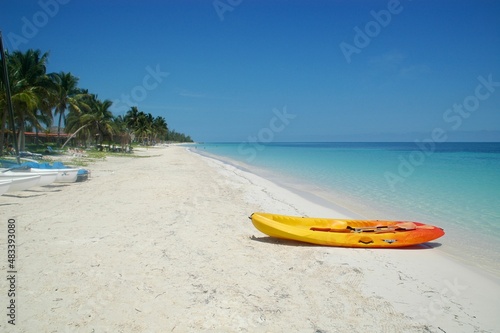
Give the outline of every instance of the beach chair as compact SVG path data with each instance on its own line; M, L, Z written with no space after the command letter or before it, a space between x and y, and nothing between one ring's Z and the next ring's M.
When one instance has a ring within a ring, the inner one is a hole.
M20 151L19 154L19 156L25 158L42 159L42 154L34 153L32 153L28 151Z

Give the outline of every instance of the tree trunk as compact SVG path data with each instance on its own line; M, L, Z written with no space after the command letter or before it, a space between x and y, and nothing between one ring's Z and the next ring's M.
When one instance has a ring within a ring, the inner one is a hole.
M0 156L3 155L3 150L5 142L5 127L7 115L7 110L4 110L2 118L0 125Z
M38 134L39 136L39 131L37 126L35 126L35 149L38 150L39 142L38 144L39 139Z
M60 134L62 118L64 111L65 110L62 110L59 115L58 127L57 138L57 146L60 147Z
M20 151L24 151L25 149L25 135L24 137L25 128L24 121L22 121L20 125L18 137L18 150Z
M89 125L89 124L82 126L68 138L66 142L62 145L61 149L63 149L66 144L74 137L75 137L78 132Z

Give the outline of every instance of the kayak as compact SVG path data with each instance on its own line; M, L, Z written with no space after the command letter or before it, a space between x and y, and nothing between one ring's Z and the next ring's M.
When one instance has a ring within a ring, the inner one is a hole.
M256 229L269 236L282 239L292 240L320 245L346 247L377 248L393 248L410 246L420 244L434 240L444 235L444 230L438 227L418 222L402 221L368 220L358 220L300 217L257 212L250 216L252 222Z

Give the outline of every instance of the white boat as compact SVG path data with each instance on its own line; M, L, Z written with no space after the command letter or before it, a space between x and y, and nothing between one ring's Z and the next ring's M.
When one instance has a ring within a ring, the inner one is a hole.
M55 182L62 183L71 183L76 182L78 175L78 171L80 170L75 168L61 169L46 169L32 168L31 167L30 172L38 174L57 172L57 176Z
M40 175L40 179L38 184L36 185L39 186L45 186L53 183L56 179L58 175L59 174L55 171L39 173L37 172L30 172L10 171L6 171L1 174L4 175L10 175L19 177L22 176L26 177L30 177L34 175Z
M12 181L13 180L0 180L0 195L1 195L7 192L11 185Z
M54 170L55 171L49 172L45 172L43 173L30 171L29 174L32 175L39 175L41 176L40 183L37 185L40 186L44 186L49 185L56 181L58 176L58 172Z
M28 176L23 176L9 175L5 173L0 173L0 181L5 180L11 180L11 184L9 188L6 193L8 193L25 190L29 188L37 186L39 183L42 176L34 174L36 175L31 174Z

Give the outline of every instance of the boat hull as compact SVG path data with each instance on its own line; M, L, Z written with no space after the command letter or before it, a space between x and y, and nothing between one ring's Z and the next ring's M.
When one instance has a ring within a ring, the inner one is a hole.
M365 220L354 220L299 217L257 212L251 215L252 224L261 232L272 237L297 241L320 245L346 247L377 248L393 248L410 246L420 244L434 240L444 235L443 229L433 226L417 222L399 221Z
M13 180L0 180L0 195L1 195L7 192L11 185L12 181Z
M18 191L22 191L39 185L40 179L40 175L20 176L12 176L1 174L0 175L0 180L10 180L12 181L10 186L6 193L9 193Z
M57 172L57 176L55 180L56 183L71 183L76 182L78 175L78 171L80 170L75 168L71 169L45 169L31 168L30 172L37 174L40 174Z
M5 175L10 175L16 177L28 177L36 175L40 175L40 179L37 185L38 186L44 186L52 184L56 179L57 177L57 172L54 171L50 172L39 173L37 172L26 172L12 171L8 171L3 173Z
M60 183L71 183L79 181L83 181L88 179L90 175L90 171L82 168L73 168L65 166L62 162L55 162L51 165L47 163L39 163L36 161L30 161L19 164L13 161L7 160L0 160L1 165L12 170L17 170L18 168L20 172L32 172L36 173L51 172L57 171L58 175L55 182Z

